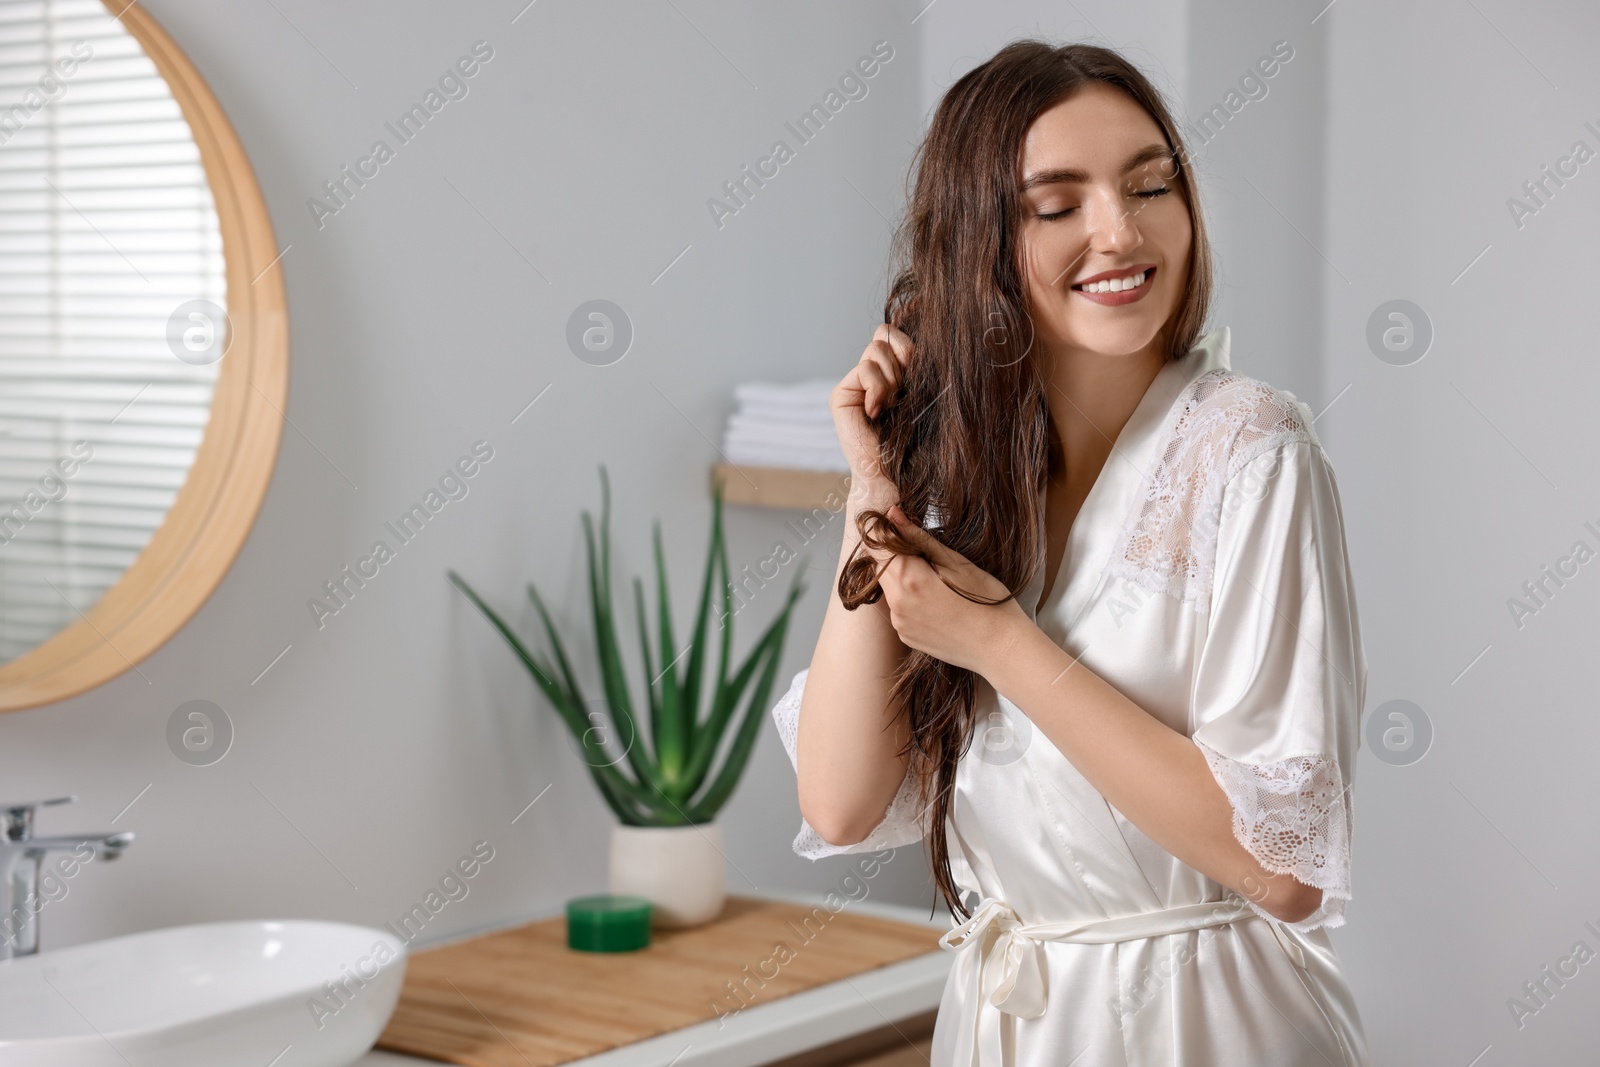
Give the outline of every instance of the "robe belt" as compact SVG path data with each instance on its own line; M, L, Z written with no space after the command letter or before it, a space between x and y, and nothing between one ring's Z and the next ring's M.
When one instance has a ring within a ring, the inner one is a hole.
M1042 941L1056 941L1087 944L1104 944L1187 932L1252 919L1265 919L1240 896L1230 893L1222 901L1202 902L1112 918L1025 924L1011 907L1000 899L985 897L970 918L941 936L940 947L954 952L975 951L980 954L970 1009L981 1017L975 1031L964 1043L986 1045L983 1056L974 1049L969 1062L987 1067L1000 1067L997 1019L981 1019L994 1009L1023 1018L1037 1018L1045 1012L1047 994ZM1306 965L1302 948L1274 921L1267 921L1290 960L1303 969Z

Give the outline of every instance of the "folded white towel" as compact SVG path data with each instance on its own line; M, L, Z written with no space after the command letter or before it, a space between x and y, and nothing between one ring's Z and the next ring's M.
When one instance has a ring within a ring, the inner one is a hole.
M832 423L752 419L742 413L736 413L729 418L725 436L776 442L792 442L800 444L832 444L836 439Z
M820 426L826 428L833 427L833 419L830 409L824 404L806 408L777 406L764 404L741 405L731 417L746 422L770 422L792 425Z
M735 399L741 408L751 405L761 405L784 408L798 408L802 410L813 410L818 407L826 409L828 398L836 382L824 379L814 379L793 383L750 382L735 386Z
M744 465L847 472L848 465L835 435L828 399L836 383L831 380L815 379L793 383L750 382L735 386L736 410L730 415L723 439L723 451L729 462Z
M806 470L847 472L848 465L836 444L832 450L800 449L788 446L772 446L752 444L739 444L724 449L729 461L739 466L768 467Z

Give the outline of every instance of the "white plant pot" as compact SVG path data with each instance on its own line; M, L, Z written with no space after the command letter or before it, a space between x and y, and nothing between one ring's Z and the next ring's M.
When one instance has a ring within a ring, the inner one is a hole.
M671 827L642 827L619 824L613 826L610 860L610 892L639 896L652 902L652 926L669 928L695 926L720 916L726 897L726 866L721 825L715 821L706 824Z

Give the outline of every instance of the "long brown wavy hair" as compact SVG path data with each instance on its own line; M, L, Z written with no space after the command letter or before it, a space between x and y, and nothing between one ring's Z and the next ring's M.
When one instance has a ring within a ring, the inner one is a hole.
M1140 71L1115 51L1095 46L1026 39L1013 42L958 80L945 94L910 164L916 178L896 234L884 317L912 338L914 350L893 403L871 421L881 440L879 461L907 516L1017 593L1029 585L1044 561L1042 491L1065 461L1046 403L1049 369L1035 349L1026 285L1020 167L1026 130L1039 115L1094 81L1112 85L1141 106L1161 128L1174 158L1161 177L1180 184L1193 226L1187 290L1162 332L1169 360L1192 348L1207 318L1213 285L1211 253L1184 142L1158 91ZM923 812L932 791L931 863L937 887L954 915L971 916L954 883L945 827L958 768L974 734L976 674L910 649L889 691L908 715L910 762L921 789ZM863 509L856 518L862 540L838 579L841 602L851 609L880 599L879 566L866 549L918 556L881 511Z

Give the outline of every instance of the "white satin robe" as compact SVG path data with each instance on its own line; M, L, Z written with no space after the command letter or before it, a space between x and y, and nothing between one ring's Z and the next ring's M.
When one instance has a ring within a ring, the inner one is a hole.
M1286 924L1172 856L1116 811L1020 709L979 679L979 730L959 769L947 832L955 879L974 915L940 941L957 955L938 1013L932 1067L1367 1067L1368 1055L1358 1011L1326 929L1341 924L1350 889L1351 794L1366 676L1337 488L1305 406L1289 394L1228 370L1229 330L1222 326L1161 370L1123 430L1074 522L1051 596L1040 606L1044 569L1019 599L1041 628L1133 701L1200 746L1235 811L1234 833L1266 868L1323 888L1323 905L1302 923ZM803 822L794 851L811 858L915 844L925 833L910 774L872 836L852 846L831 846ZM792 761L805 670L772 711Z

